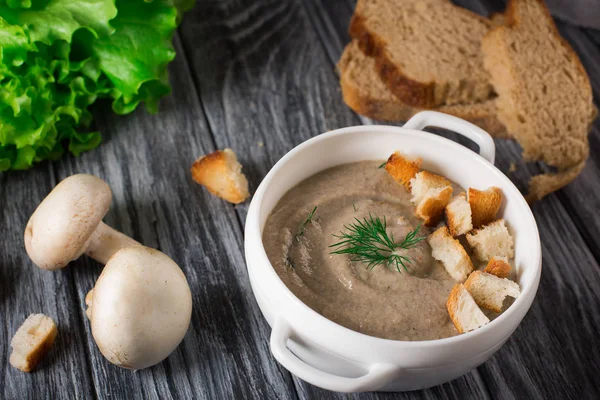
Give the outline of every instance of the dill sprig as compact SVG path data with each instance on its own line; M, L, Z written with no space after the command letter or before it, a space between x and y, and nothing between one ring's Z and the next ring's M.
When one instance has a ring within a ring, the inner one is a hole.
M381 169L385 167L387 163L387 161L383 162L378 168L379 169Z
M400 243L396 243L393 234L388 234L387 229L387 225L385 215L383 219L370 215L362 220L355 218L355 222L344 226L346 232L342 232L338 235L332 235L341 240L329 247L337 249L330 254L345 254L350 255L352 261L364 262L370 270L378 265L383 264L387 266L392 265L401 273L401 266L405 271L409 272L406 264L411 264L412 262L409 257L394 252L399 249L407 250L413 248L426 237L418 237L417 234L421 226L408 233Z
M302 223L298 232L296 235L296 240L299 240L299 237L303 236L304 234L305 229L308 224L312 222L312 219L317 209L316 205L311 212L308 215L304 222Z

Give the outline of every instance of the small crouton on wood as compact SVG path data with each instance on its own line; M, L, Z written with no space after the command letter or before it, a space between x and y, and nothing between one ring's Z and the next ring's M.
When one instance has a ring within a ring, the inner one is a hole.
M496 187L491 187L484 191L480 191L472 188L468 188L468 201L471 207L472 219L473 228L478 228L495 220L502 202L502 190Z
M458 282L464 282L467 278L474 268L472 261L459 241L451 236L446 226L442 226L429 236L427 240L432 249L432 256L437 260L441 262L450 276Z
M494 275L500 278L508 278L510 274L512 268L506 257L492 257L486 266L484 272Z
M451 199L445 209L445 213L446 221L450 234L456 237L465 234L473 229L471 213L471 209L464 192Z
M192 177L198 183L206 187L209 192L230 202L236 204L242 203L250 196L248 188L248 181L241 171L242 167L235 154L230 148L223 150L218 150L212 153L202 157L195 161L191 168Z
M440 220L443 215L444 210L451 198L453 190L450 181L443 177L427 171L421 171L410 181L412 198L411 200L416 206L415 214L424 220L425 225L430 226L435 226Z
M51 318L41 314L31 314L18 329L11 341L12 352L10 356L10 364L14 367L24 372L31 372L52 346L58 333L57 326Z
M449 315L459 333L463 333L471 331L480 327L490 322L489 318L484 314L463 284L457 284L453 287L446 304Z
M488 261L495 257L504 257L508 259L514 257L514 239L510 234L503 219L499 219L479 229L476 229L466 235L467 242L473 249L475 258L481 261Z
M479 306L497 312L501 312L503 307L503 302L507 296L517 298L520 293L519 285L514 281L504 278L500 278L494 275L481 271L476 271L472 273L464 284L465 287Z
M412 160L402 155L400 152L397 151L390 156L385 165L386 171L393 177L395 181L404 186L409 191L411 187L410 182L419 171L422 162L420 158Z

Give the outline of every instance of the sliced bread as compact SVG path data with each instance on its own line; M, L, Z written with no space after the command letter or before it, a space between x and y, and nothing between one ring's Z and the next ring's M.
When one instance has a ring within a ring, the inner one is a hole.
M424 108L411 107L399 100L383 83L377 74L374 59L365 55L359 48L356 39L347 45L337 65L340 78L340 84L344 101L352 109L359 114L374 119L387 121L404 122ZM434 110L462 118L477 125L495 137L504 138L509 137L505 128L496 117L495 100L487 100L487 101L438 107Z
M464 284L465 288L471 295L477 304L481 307L489 309L496 312L501 312L503 307L503 302L507 296L517 298L520 293L520 289L517 283L505 278L500 278L494 275L480 271L474 271L468 278Z
M411 187L410 182L416 175L419 172L421 164L421 159L410 159L400 153L397 151L390 156L385 165L386 170L398 183L403 185L406 189L410 190Z
M471 103L490 99L494 95L487 71L483 67L483 59L480 48L482 39L492 26L491 21L453 4L447 0L359 0L350 24L350 35L357 40L362 51L367 55L375 58L378 75L390 90L404 103L411 106L429 108L447 104Z
M501 278L509 278L512 268L506 257L498 257L494 256L490 260L483 271Z
M499 118L511 134L523 147L523 156L526 161L541 161L558 168L558 173L546 174L534 178L530 181L528 201L535 201L567 184L574 179L581 170L589 153L588 135L592 121L596 115L589 78L576 53L560 35L543 1L539 0L510 0L504 16L506 25L493 28L481 41L485 68L489 71L492 83L498 95L497 104Z
M414 176L410 181L411 193L413 196L411 200L416 206L415 214L424 220L425 225L430 226L435 226L439 221L443 215L444 210L451 198L453 190L450 181L443 177L432 173L428 171L421 171Z
M442 226L429 236L427 240L432 249L432 257L441 262L450 276L458 282L463 282L474 269L472 261L459 241L451 236L446 226Z
M453 287L446 304L449 315L459 333L464 333L478 328L490 322L489 318L486 317L473 298L466 289L463 284L458 284Z
M47 352L52 346L58 333L56 325L52 319L42 314L31 314L23 323L16 332L11 341L12 352L10 356L10 364L14 367L24 372L31 372Z
M507 228L504 220L500 219L481 228L477 229L466 235L467 242L473 249L475 258L481 261L488 261L495 257L505 257L508 259L514 257L514 241Z
M459 236L465 234L473 229L471 209L464 192L462 192L457 196L453 197L448 204L445 209L446 222L450 233L453 236Z
M204 186L213 194L235 204L245 201L250 195L248 189L248 181L241 171L242 167L233 151L228 148L224 150L218 150L212 153L202 157L195 161L191 169L193 179L198 183Z
M472 213L473 227L478 228L495 220L502 202L502 190L496 187L491 187L484 191L480 191L472 188L468 188L468 200Z

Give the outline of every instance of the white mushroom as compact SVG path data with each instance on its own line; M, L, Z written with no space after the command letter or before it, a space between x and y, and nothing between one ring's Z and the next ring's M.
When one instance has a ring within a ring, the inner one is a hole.
M111 202L112 194L108 185L101 179L92 175L78 174L67 178L60 182L40 204L31 217L26 227L24 237L26 251L34 263L41 268L49 270L54 270L62 268L85 253L100 262L105 264L114 253L122 248L140 244L138 242L115 230L102 222Z
M162 361L177 347L184 337L190 322L192 306L191 293L185 276L177 264L162 252L141 245L120 250L108 261L94 288L85 298L89 308L86 313L90 319L94 338L102 354L112 363L122 367L136 370L149 367Z

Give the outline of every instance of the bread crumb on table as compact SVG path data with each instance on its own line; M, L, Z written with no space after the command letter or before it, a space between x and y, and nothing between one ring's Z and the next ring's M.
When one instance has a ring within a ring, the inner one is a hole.
M12 352L10 356L10 364L14 367L24 372L31 372L36 366L44 355L49 351L53 344L58 333L57 326L51 318L42 314L31 314L18 329L11 341Z
M201 157L195 161L191 168L192 177L195 181L209 190L209 192L234 204L238 204L243 202L250 196L248 188L248 182L245 176L241 171L242 167L235 154L230 148L223 150L218 150L210 154Z

